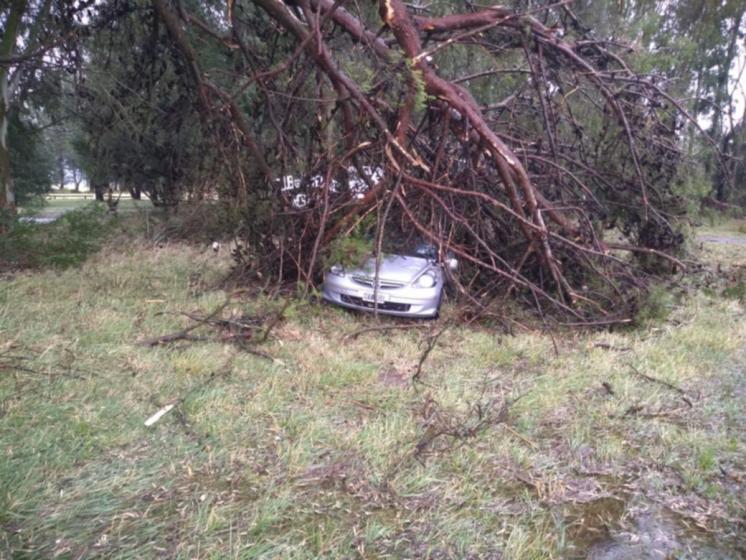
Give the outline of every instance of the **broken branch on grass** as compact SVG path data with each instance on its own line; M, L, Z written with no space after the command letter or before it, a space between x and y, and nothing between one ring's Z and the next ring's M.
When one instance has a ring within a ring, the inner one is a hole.
M649 419L654 418L675 417L688 410L688 408L692 406L688 400L689 399L684 399L689 407L662 408L649 412L645 412L646 408L644 405L633 405L628 407L622 415L610 415L610 418L617 418L624 419L633 417Z
M537 444L513 428L506 423L502 423L503 427L511 434L519 439L531 447L536 450L540 448Z
M186 317L194 321L213 326L224 328L229 328L261 330L262 328L261 323L263 319L256 317L250 317L244 316L237 319L229 319L219 318L211 319L197 315L185 312L179 312L178 314Z
M191 341L206 341L210 340L208 337L192 335L189 334L190 331L201 325L195 325L187 329L173 333L156 337L139 342L140 345L149 347L162 346L174 342L182 340Z
M594 347L609 350L620 352L627 352L632 349L629 347L617 347L607 343L598 342L593 344Z
M236 343L243 351L265 359L274 360L273 356L249 346L249 341L257 330L264 330L257 343L265 342L273 326L277 324L283 317L289 302L289 299L279 312L266 327L262 327L263 318L252 317L248 318L243 317L237 320L229 319L223 319L220 315L230 301L230 295L226 301L204 317L184 312L179 313L195 322L183 330L141 341L140 345L152 347L164 345L181 340L192 341L203 341L225 343ZM213 337L190 334L200 326L210 326L230 331Z
M659 379L641 372L636 368L630 364L628 364L629 369L636 375L649 382L656 383L666 387L678 393L683 396L683 400L692 408L693 404L689 398L690 394L686 391L675 385L664 380Z
M390 491L389 482L403 467L413 460L417 461L423 464L425 455L433 446L436 441L442 438L449 438L454 441L461 442L475 438L489 428L496 425L505 423L508 418L508 402L503 399L492 399L471 404L465 414L446 409L431 397L427 397L423 404L421 413L424 421L424 432L416 441L413 448L401 456L395 459L382 478L381 488L386 491Z
M412 382L418 382L421 378L422 368L424 363L437 344L438 340L444 333L447 330L452 326L449 322L439 331L426 339L426 347L420 358L415 372L412 378Z
M231 372L231 367L236 354L232 354L225 363L219 370L211 372L206 379L198 383L190 389L182 396L161 407L158 411L149 417L144 423L145 427L150 427L154 425L169 412L175 409L179 416L180 423L189 431L189 427L183 414L178 409L186 400L190 396L195 392L204 388L211 384L216 379L220 377L227 377Z
M20 365L18 360L10 359L12 360L6 360L0 361L0 371L13 371L34 374L39 374L39 372L31 368L24 366Z
M284 314L290 304L291 300L290 298L287 298L279 311L267 325L263 333L258 342L262 343L266 341L274 327L281 322L284 318Z
M227 298L222 304L217 307L205 317L186 328L180 331L144 340L138 344L151 347L162 345L181 340L207 340L203 337L194 337L188 334L201 326L221 313L230 302L230 298Z
M146 427L150 427L156 423L166 414L176 406L172 403L165 406L159 410L145 421L144 424Z

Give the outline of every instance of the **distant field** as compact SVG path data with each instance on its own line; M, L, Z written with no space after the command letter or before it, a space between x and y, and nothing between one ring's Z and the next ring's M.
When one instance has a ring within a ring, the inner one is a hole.
M22 213L32 213L41 217L48 216L52 216L83 207L96 201L94 193L77 193L67 192L63 193L55 192L45 197L45 204L40 208L21 208ZM139 208L152 208L152 205L148 199L144 197L141 201L132 200L129 194L123 194L118 205L118 211L128 212Z
M654 317L635 329L549 332L519 328L511 336L498 329L456 326L444 332L423 364L419 382L412 379L430 338L444 326L453 312L447 305L440 320L420 323L417 329L359 330L408 324L293 299L257 354L248 351L284 303L220 287L231 262L226 250L216 254L205 247L117 239L78 269L18 274L0 285L0 558L207 558L508 560L555 559L722 559L743 557L746 483L745 277L746 253L740 244L700 241L704 274L657 291ZM218 308L222 327L203 325L171 343L144 345L140 342L180 331ZM723 237L746 240L732 225L716 230ZM241 324L248 326L241 338L229 338ZM158 412L166 412L151 426L144 422Z

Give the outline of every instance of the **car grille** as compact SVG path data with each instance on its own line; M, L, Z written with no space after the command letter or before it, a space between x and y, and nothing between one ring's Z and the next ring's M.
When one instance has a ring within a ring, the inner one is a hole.
M368 287L374 287L374 278L365 276L357 275L353 275L352 278L353 281L361 285ZM379 279L379 289L394 289L403 287L405 284L403 283Z
M389 311L406 312L410 310L410 304L397 303L393 302L382 302L377 304L377 308L382 311ZM344 303L372 309L376 307L376 303L365 301L361 297L348 296L341 293L341 298Z

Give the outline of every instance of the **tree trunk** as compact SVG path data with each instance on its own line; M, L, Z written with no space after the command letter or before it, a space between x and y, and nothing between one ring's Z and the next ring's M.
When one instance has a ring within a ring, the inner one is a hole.
M11 162L7 136L8 123L10 104L9 77L10 65L0 64L0 213L15 213L15 197L10 166ZM14 0L11 5L10 12L5 27L5 31L0 46L0 57L10 58L14 52L22 14L26 7L26 2L22 0ZM0 234L4 228L0 223Z
M65 175L64 160L61 156L58 160L58 167L60 191L63 191L65 186Z
M15 214L16 209L15 204L13 184L10 167L10 155L7 143L7 106L0 100L0 233L4 233L4 220L3 218L5 214Z
M108 186L104 183L92 182L91 186L95 194L95 200L101 202L105 201L104 195L106 190Z
M721 202L727 202L732 180L728 167L728 155L729 133L724 133L724 124L726 108L727 107L731 128L735 125L732 121L733 109L733 99L729 92L730 70L737 53L737 46L741 21L746 11L746 7L742 7L734 17L733 27L730 31L730 36L725 58L721 62L717 79L717 84L715 92L715 112L713 116L712 134L715 140L720 143L723 156L718 165L714 179L715 199Z

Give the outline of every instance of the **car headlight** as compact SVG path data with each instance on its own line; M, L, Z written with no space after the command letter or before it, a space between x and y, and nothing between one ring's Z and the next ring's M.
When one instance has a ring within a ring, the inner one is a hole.
M345 275L345 271L343 267L340 265L333 265L329 270L331 274L342 277Z
M419 277L417 281L417 286L425 288L430 288L434 286L436 281L434 275L431 273L425 273Z

